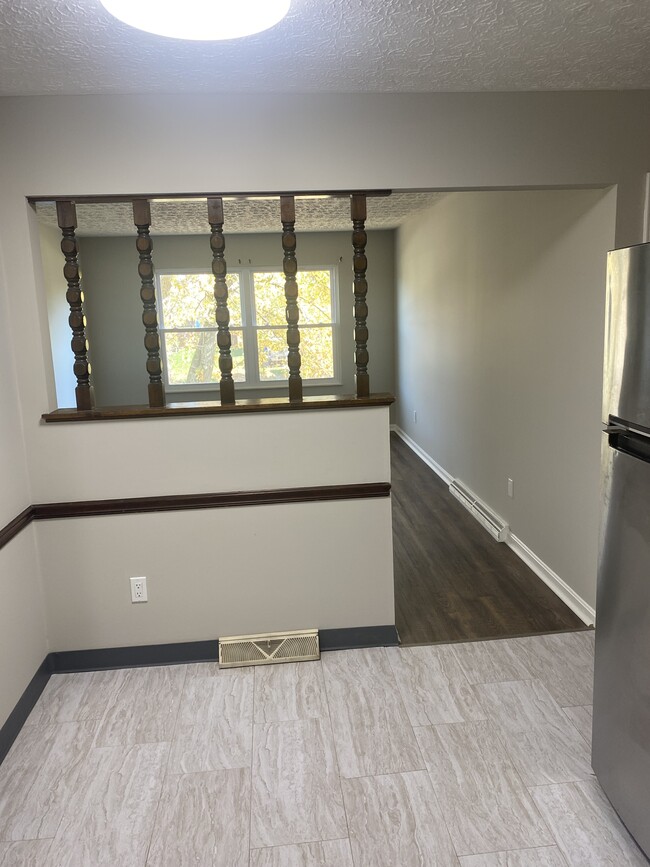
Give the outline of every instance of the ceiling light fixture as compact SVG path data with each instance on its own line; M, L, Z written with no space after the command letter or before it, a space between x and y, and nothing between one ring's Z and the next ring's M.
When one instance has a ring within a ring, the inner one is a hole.
M181 0L104 0L100 0L105 9L117 19L135 28L157 35L179 39L208 41L234 39L264 31L279 23L289 11L291 0Z

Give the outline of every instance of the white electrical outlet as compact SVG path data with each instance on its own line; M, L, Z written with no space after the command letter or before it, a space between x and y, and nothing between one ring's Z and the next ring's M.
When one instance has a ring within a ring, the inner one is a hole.
M146 577L130 577L131 589L131 599L133 603L147 602L148 600Z
M508 478L507 481L507 494L509 498L513 498L514 496L514 483L512 478Z

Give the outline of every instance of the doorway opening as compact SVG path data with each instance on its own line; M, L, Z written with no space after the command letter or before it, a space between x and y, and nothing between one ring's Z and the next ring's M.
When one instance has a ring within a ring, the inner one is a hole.
M495 638L585 628L593 624L598 550L602 379L606 251L614 246L615 190L609 189L450 192L400 225L396 232L395 408L391 438L396 620L402 643L415 644ZM474 492L482 506L503 519L505 542L496 542L448 491L452 481Z

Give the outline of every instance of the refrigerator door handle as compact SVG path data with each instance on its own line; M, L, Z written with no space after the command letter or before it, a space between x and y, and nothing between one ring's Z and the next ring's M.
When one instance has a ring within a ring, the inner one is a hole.
M619 424L614 423L610 423L603 426L602 432L608 434L613 434L626 432L627 428Z

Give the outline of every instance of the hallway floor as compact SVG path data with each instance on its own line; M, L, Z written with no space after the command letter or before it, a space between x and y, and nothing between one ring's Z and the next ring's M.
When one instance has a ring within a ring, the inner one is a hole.
M396 621L402 644L407 645L516 636L585 628L584 624L521 560L506 544L496 542L452 496L444 482L393 432L391 438L393 529L396 608Z
M507 640L411 648L382 648L325 653L321 661L219 671L212 663L53 676L0 770L0 866L13 867L324 867L641 867L648 864L616 817L591 773L589 757L593 632L587 631Z

